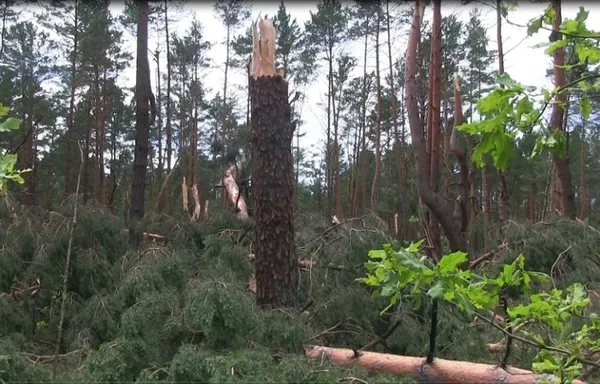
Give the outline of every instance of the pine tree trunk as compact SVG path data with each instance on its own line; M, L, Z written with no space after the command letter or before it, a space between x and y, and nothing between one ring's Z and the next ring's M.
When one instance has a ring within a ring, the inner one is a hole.
M405 97L416 167L419 196L439 221L446 235L451 251L459 250L466 251L466 240L460 229L460 225L453 215L452 209L441 195L435 192L430 184L430 167L424 133L424 129L419 112L419 106L417 98L419 94L416 82L416 76L419 71L417 57L417 48L420 40L422 19L425 6L421 1L417 1L414 11L412 24L407 48L405 76ZM434 18L439 18L439 13L440 1L435 0Z
M499 219L501 223L509 219L509 192L506 175L506 172L498 171L499 183ZM501 4L501 0L497 0L496 4L497 24L497 38L498 52L499 68L498 72L501 76L504 72L504 58L502 36L502 25ZM503 88L503 84L499 85Z
M363 69L362 96L361 127L361 140L359 162L360 170L359 183L360 191L357 191L357 195L360 195L360 214L364 214L366 210L367 204L366 202L367 190L366 145L366 126L367 114L366 110L367 106L368 91L367 86L367 56L368 50L369 24L369 17L367 16L365 23L365 37L364 46Z
M148 21L149 5L148 1L138 1L137 39L136 98L136 128L133 173L132 178L129 232L129 239L130 247L137 248L141 239L136 227L139 220L144 216L145 208L146 177L149 146L150 116L150 100L151 96L150 73L148 59Z
M252 180L254 211L254 228L257 305L269 307L279 307L294 304L298 276L294 229L293 206L294 181L292 148L293 130L291 119L291 110L288 100L288 84L275 70L275 31L270 20L259 20L260 34L260 41L257 30L253 31L254 41L250 85L252 111L251 111Z
M376 72L377 94L377 106L375 126L375 168L371 191L370 202L370 208L373 213L377 213L379 199L380 185L380 176L382 167L381 150L381 131L382 109L382 96L380 70L379 49L379 45L381 10L381 5L377 3L376 27L375 33L376 35L376 45L375 49L376 55Z
M556 172L555 176L559 187L557 192L560 193L561 213L562 216L570 219L575 219L575 209L574 198L568 154L563 157L553 153L552 158ZM562 134L567 135L567 131L563 129L564 110L563 106L567 100L567 93L564 91L558 93L552 111L548 128L551 133L557 130L563 130ZM554 85L558 88L566 86L565 66L565 55L564 48L562 47L556 50L553 55L554 63ZM558 31L562 23L561 8L561 0L553 0L553 6L556 15L553 24L553 31L555 31L558 39L562 39L562 35Z
M586 137L586 125L585 120L582 129L582 138L581 136L582 147L580 153L580 210L579 219L584 220L588 213L589 205L587 187L587 181L585 176L586 168L585 159L587 154Z
M74 7L73 42L73 50L71 54L70 92L69 109L67 123L67 151L65 169L65 195L69 195L73 192L71 178L73 159L74 161L73 148L74 139L73 135L74 131L75 113L75 94L77 86L77 72L76 68L77 58L78 39L79 17L79 0L74 0Z
M392 145L395 157L400 183L400 189L399 226L398 235L400 239L404 238L406 226L406 203L408 199L407 188L403 175L404 161L403 146L404 138L399 139L398 122L398 109L397 96L394 79L394 69L392 57L391 36L390 16L389 7L389 2L386 2L386 19L389 66L390 70L391 102L391 111L392 123L394 131L394 144ZM402 111L402 116L404 116Z
M166 153L167 175L171 170L172 148L172 143L173 137L171 121L171 58L168 19L168 1L165 0L165 29L166 41L167 63L167 78L166 101ZM166 193L165 196L165 210L167 213L171 213L171 205L170 194Z

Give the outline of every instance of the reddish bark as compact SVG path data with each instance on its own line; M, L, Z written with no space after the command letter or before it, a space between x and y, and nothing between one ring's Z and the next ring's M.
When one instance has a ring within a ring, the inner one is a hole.
M492 383L517 384L535 384L547 381L556 382L557 378L543 374L536 374L520 368L508 367L504 369L497 365L439 359L435 359L432 364L427 364L426 359L421 357L403 356L370 352L360 352L358 357L352 349L333 348L318 346L308 346L305 350L305 354L309 359L320 360L325 356L333 363L337 365L362 367L371 372L383 372L413 377L422 382L433 384ZM572 384L585 384L579 380L574 380Z
M572 186L571 173L569 167L569 160L568 155L561 157L557 154L552 154L553 163L555 168L558 187L552 190L560 197L560 212L562 216L571 219L575 219L575 212L574 195ZM567 100L567 95L566 90L561 90L557 95L552 111L548 128L551 134L557 130L563 130L563 134L567 134L564 130L563 126L564 110ZM553 55L554 67L554 86L560 89L566 85L565 64L565 55L564 48L562 47L555 50ZM561 0L554 0L553 5L555 13L555 18L553 22L553 35L559 40L563 38L559 31L562 22L561 7Z
M452 208L440 194L430 186L430 167L424 134L424 128L420 118L418 100L417 102L418 92L416 78L418 72L417 63L417 49L421 36L421 29L422 17L425 6L421 1L417 1L413 15L413 19L407 48L405 76L405 103L408 116L418 180L419 195L422 200L435 216L443 228L452 250L466 250L466 241L460 230L460 222L453 217Z

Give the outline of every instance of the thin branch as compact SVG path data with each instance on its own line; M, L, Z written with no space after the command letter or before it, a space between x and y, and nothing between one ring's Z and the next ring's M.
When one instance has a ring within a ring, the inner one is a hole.
M546 350L568 356L572 356L577 361L585 365L594 366L592 367L600 368L600 361L598 362L591 361L580 357L574 356L572 352L567 350L555 347L547 346L525 338L516 335L510 332L494 322L490 319L478 314L478 317L500 331L506 336L513 339L537 348Z
M58 359L63 331L66 308L68 281L72 248L74 229L77 222L77 212L79 191L81 183L81 178L83 171L84 158L83 149L79 141L78 145L80 153L80 165L75 194L73 214L72 224L70 229L66 260L63 277L62 292L59 320L55 353L55 359ZM56 378L58 364L55 364L53 370L53 379Z

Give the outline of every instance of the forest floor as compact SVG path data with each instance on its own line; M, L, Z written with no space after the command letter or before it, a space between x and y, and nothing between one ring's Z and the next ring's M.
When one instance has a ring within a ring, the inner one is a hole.
M425 307L414 311L408 301L386 315L379 314L388 303L382 298L373 298L369 289L355 280L363 275L369 249L380 249L383 243L400 244L390 236L386 224L371 214L334 225L318 215L303 214L296 218L298 257L308 263L300 266L299 307L272 311L258 310L250 282L253 275L250 222L242 222L230 213L217 212L203 224L162 215L148 215L142 224L147 233L159 234L162 238L147 239L140 252L128 251L126 224L105 208L89 204L82 206L73 234L73 247L61 349L56 356L56 337L59 324L63 277L72 213L72 201L51 212L25 210L6 198L0 202L0 310L0 382L49 382L53 376L56 383L95 382L196 382L219 383L285 382L412 383L412 379L369 373L359 368L332 366L326 359L315 361L304 357L304 347L309 344L358 349L375 344L368 350L410 356L423 356L427 353L429 321ZM501 263L523 253L528 256L529 269L551 271L564 284L574 280L592 282L599 269L600 234L575 223L531 224L510 223L504 230L506 246L496 256ZM474 326L464 330L472 320L441 306L437 342L438 357L496 364L499 358L485 346L500 340L499 333ZM513 365L529 369L534 351L517 345ZM497 248L500 240L481 234L482 252ZM401 322L383 342L375 343L390 327ZM494 269L494 260L481 268ZM568 257L558 258L569 247Z

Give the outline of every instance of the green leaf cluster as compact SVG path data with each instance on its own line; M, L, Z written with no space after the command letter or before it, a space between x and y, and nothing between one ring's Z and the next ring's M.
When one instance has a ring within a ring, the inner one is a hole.
M481 120L463 124L456 128L461 131L480 138L473 150L472 160L479 167L485 167L485 156L490 155L495 167L504 172L514 152L512 141L520 134L530 134L542 121L541 117L560 92L574 92L579 95L581 116L586 120L590 118L592 111L589 95L600 90L599 74L596 67L600 60L599 33L587 28L586 21L590 12L580 7L576 17L572 19L566 18L562 21L558 34L554 34L545 51L546 55L552 55L559 49L571 46L577 58L576 63L564 65L565 72L582 73L581 77L563 87L556 87L552 90L542 89L543 99L541 106L537 107L534 98L535 87L526 86L515 81L505 72L497 77L499 86L477 102L477 107ZM543 127L530 156L532 160L547 151L561 158L567 155L567 142L565 134L555 127ZM552 31L556 15L553 4L549 4L543 15L529 21L527 33L530 37L541 30Z
M382 249L369 251L369 261L365 262L366 276L357 280L373 288L375 296L389 297L389 304L381 313L387 312L404 297L411 299L415 307L419 306L424 298L441 300L457 307L468 314L483 317L490 311L495 312L501 301L517 292L525 299L518 304L507 308L507 321L505 332L510 332L518 327L529 343L540 348L532 368L537 372L553 373L567 382L581 375L586 354L599 349L600 320L594 315L579 328L575 329L576 320L580 320L590 303L585 287L578 283L569 286L566 290L552 289L533 294L533 285L550 288L550 278L545 273L526 271L525 266L525 256L521 255L509 264L505 264L496 277L483 276L462 267L468 260L465 252L454 252L443 256L437 264L430 263L428 257L418 252L423 240L397 251L389 244L385 244Z
M0 195L5 194L6 184L8 180L21 184L25 183L20 174L30 171L30 169L22 170L17 170L16 166L18 158L17 154L4 153L5 151L0 148L0 149L3 154L0 154ZM12 132L17 130L20 128L21 120L13 117L9 117L0 124L0 133ZM5 118L9 112L9 108L0 103L0 120Z

